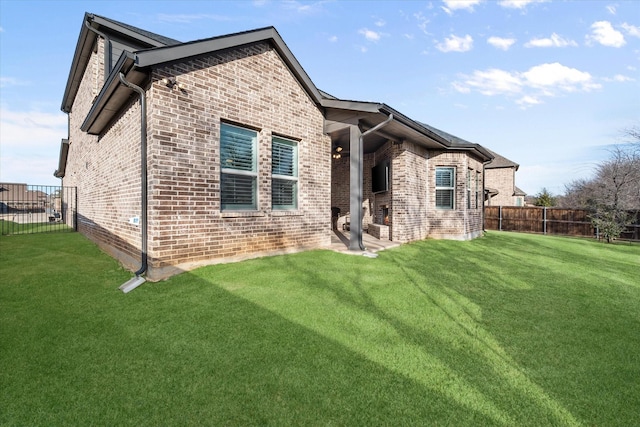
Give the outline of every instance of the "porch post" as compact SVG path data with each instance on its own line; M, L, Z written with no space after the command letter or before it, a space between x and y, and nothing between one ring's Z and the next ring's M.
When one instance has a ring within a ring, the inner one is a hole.
M349 250L353 250L357 251L365 249L362 240L362 212L363 190L363 147L361 143L361 131L357 125L350 125L350 231Z

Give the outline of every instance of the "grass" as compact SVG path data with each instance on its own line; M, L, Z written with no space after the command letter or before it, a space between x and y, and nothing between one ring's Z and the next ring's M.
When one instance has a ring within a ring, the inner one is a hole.
M126 296L116 289L132 276L77 233L0 237L0 425L370 425L574 425L621 426L640 425L640 246L628 244L608 245L589 240L509 233L490 232L486 237L468 242L428 240L385 251L376 259L318 251L202 268L159 283L147 283Z
M20 223L12 221L0 220L0 235L7 235L28 234L48 232L52 232L73 231L73 229L64 223L40 222L42 223Z

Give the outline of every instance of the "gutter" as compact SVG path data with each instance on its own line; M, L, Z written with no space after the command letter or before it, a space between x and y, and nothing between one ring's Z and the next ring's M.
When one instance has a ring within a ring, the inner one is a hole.
M140 275L146 273L148 268L147 244L148 238L147 234L148 188L147 163L147 104L145 91L140 87L133 84L126 80L124 74L119 73L119 78L120 82L140 95L141 115L141 133L140 137L141 153L141 247L141 268L133 274L137 275L119 287L125 294L139 286L147 280Z

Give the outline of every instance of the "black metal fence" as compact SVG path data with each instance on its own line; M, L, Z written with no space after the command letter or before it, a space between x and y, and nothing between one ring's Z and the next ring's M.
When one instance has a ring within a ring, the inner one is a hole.
M50 186L0 183L0 227L2 235L44 233L42 232L68 232L76 230L77 214L77 189L73 187Z

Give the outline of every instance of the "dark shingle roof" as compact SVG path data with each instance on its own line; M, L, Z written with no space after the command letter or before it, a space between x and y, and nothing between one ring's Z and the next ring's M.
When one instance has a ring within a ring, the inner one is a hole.
M484 167L488 169L507 168L513 168L517 171L520 165L492 151L487 149L494 157L492 161Z
M180 44L181 41L160 35L131 25L102 16L93 14L94 16L99 17L104 20L127 29L131 31L144 37L149 38L158 42L165 45L173 45Z
M475 145L475 144L441 130L422 122L420 122L421 125L443 138L453 145L462 146L466 146Z

